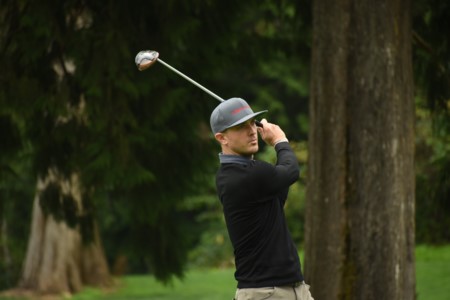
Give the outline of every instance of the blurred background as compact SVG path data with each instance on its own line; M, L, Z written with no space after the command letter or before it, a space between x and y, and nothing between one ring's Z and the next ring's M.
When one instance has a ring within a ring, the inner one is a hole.
M137 70L134 59L140 50L157 50L160 58L224 98L243 97L255 110L268 109L267 119L280 125L292 142L301 166L301 178L291 189L286 212L292 234L300 250L304 242L306 165L308 156L309 98L313 15L311 0L247 1L144 1L22 0L0 1L0 291L18 288L46 293L77 293L87 286L112 286L116 277L144 274L164 283L183 277L190 270L233 268L233 255L214 185L219 149L209 128L209 116L218 101L157 63L143 73ZM450 244L450 36L449 31L450 5L441 1L413 0L412 5L412 43L415 89L415 110L416 244L432 246ZM274 152L262 144L259 158L275 162Z

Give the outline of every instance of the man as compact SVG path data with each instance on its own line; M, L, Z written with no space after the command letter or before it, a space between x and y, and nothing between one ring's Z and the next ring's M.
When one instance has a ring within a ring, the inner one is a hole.
M220 166L216 176L217 193L222 204L229 236L234 249L236 269L235 276L238 283L235 300L264 299L285 299L306 300L313 299L309 291L309 286L305 284L297 251L287 227L283 209L288 193L289 186L296 182L299 176L298 163L285 135L278 125L269 123L264 119L259 123L254 118L268 111L254 113L245 100L238 98L231 98L217 106L211 115L210 124L216 139L221 145L222 153L219 154ZM275 166L271 164L253 159L254 154L258 151L258 131L265 143L276 148L277 162Z

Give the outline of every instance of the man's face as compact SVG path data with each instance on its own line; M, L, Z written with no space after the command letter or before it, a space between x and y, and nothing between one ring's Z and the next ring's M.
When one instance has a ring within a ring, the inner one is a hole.
M250 156L258 151L258 136L255 122L254 118L236 126L232 127L221 133L216 133L216 138L221 144L223 153L228 154L246 156Z

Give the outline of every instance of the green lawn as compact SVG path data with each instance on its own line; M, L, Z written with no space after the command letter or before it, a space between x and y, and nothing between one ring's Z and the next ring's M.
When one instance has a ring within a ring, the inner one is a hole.
M450 245L443 247L419 246L416 247L416 289L419 300L446 300L450 299Z
M236 285L233 275L234 270L229 269L217 270L219 269L201 270L196 269L188 272L183 281L175 280L172 285L165 286L156 281L152 276L126 276L118 279L118 284L113 290L107 291L103 291L98 289L86 288L83 292L66 299L77 300L136 300L140 299L153 300L195 300L231 300L234 295ZM416 262L417 294L419 300L446 300L450 299L450 245L444 247L416 246ZM9 298L0 297L0 299L13 299Z
M234 270L228 269L222 270L197 270L189 272L183 281L176 280L170 286L165 286L155 281L154 277L148 276L126 276L121 279L121 285L113 292L103 293L97 289L88 289L70 299L76 300L101 299L120 300L124 299L131 300L143 299L150 300L167 300L171 299L196 300L230 300L233 298L236 285L233 275Z
M175 281L172 286L164 286L157 282L151 276L127 276L121 279L121 285L115 292L106 294L100 292L99 290L89 289L73 297L74 300L89 299L110 299L114 300L125 299L170 300L168 299L225 300L229 300L233 299L236 284L233 277L233 270L226 269L224 270L205 270L207 271L194 270L187 273L183 282ZM450 245L443 247L417 246L416 251L416 264L417 294L419 300L450 300Z

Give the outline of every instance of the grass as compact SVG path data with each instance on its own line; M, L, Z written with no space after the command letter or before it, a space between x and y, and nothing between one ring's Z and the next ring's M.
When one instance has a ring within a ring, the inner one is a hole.
M107 299L112 300L118 300L131 299L136 300L140 299L153 300L167 300L172 299L195 300L220 300L224 299L229 300L233 298L236 285L233 275L234 270L228 269L209 269L207 270L194 270L189 272L183 281L176 280L170 285L165 286L158 282L152 276L126 276L121 279L120 285L116 291L110 292L103 292L98 289L87 289L71 298L73 300Z
M151 300L172 300L176 299L191 300L231 300L234 295L236 284L233 276L234 270L230 269L213 269L203 270L195 269L188 272L184 280L175 280L171 285L165 286L158 282L152 276L126 276L119 279L118 284L113 290L105 291L93 288L86 288L80 293L64 299L79 300L138 300L142 299ZM450 245L438 247L426 246L421 245L416 247L416 280L418 300L450 300ZM0 296L1 300L14 298L5 298Z
M450 299L450 245L438 247L426 246L421 245L416 247L416 289L419 300L446 300Z
M117 300L128 299L167 300L180 299L229 300L233 298L236 285L233 275L234 270L226 269L224 270L209 270L205 271L195 270L188 272L184 281L178 281L174 282L173 286L164 286L157 282L152 277L146 276L127 276L122 279L122 286L115 292L107 295L103 294L98 290L90 289L73 297L72 300L109 299ZM436 247L420 245L416 247L416 289L419 300L448 300L450 296L450 245L446 246Z

